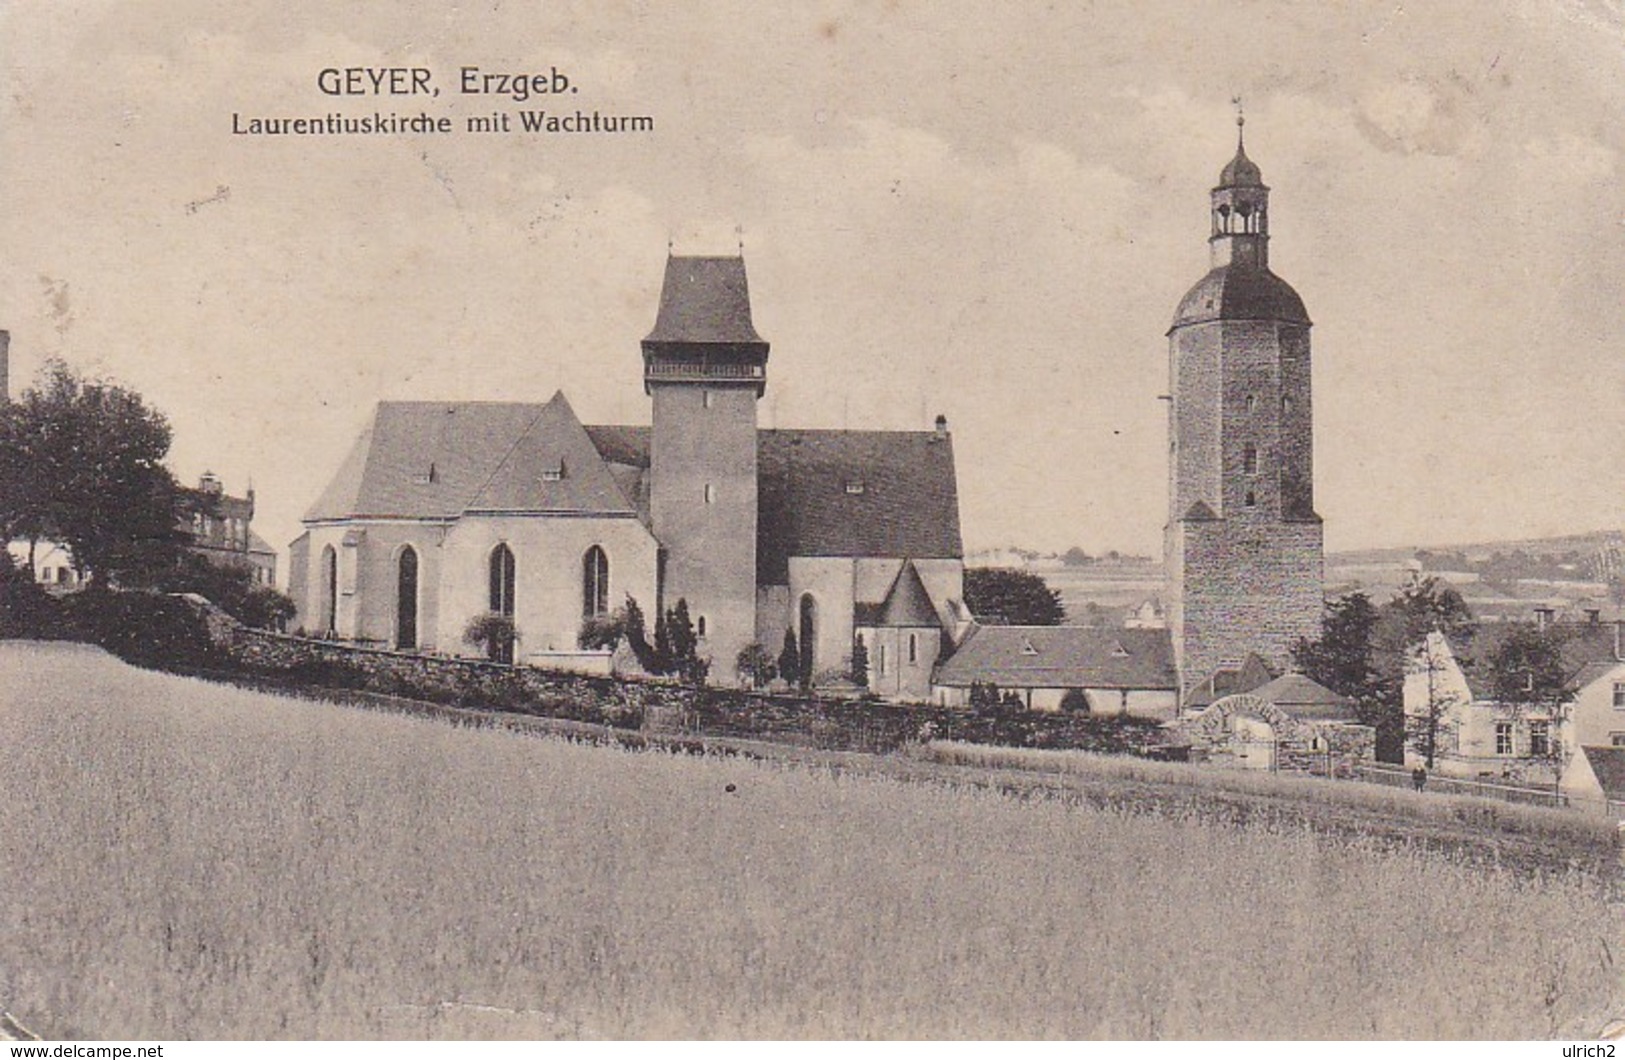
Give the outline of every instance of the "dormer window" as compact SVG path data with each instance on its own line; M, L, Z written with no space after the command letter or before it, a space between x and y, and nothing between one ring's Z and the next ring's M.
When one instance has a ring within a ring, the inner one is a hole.
M852 479L845 482L845 492L849 495L862 495L865 491L865 483L860 479Z
M1039 654L1038 650L1033 644L1029 637L1023 637L1021 649L1021 653L1026 656L1035 656Z
M1111 652L1112 657L1117 658L1128 658L1130 654L1123 646L1120 642L1114 642L1113 649Z
M561 458L556 465L543 468L541 472L541 480L545 482L554 482L561 481L565 475L565 465Z
M414 481L418 484L432 484L438 482L437 468L435 462L430 462L426 469L422 472L414 477Z

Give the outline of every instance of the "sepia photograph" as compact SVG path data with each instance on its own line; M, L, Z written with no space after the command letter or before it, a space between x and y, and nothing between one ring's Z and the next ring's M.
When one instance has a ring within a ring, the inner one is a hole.
M0 17L0 813L0 1042L129 1042L138 1057L199 1041L873 1040L1601 1041L1625 1036L1625 286L1625 0L1209 0L432 2L11 0Z

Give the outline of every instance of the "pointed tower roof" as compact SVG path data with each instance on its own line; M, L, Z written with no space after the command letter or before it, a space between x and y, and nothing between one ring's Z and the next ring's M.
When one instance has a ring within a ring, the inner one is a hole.
M1238 132L1238 142L1235 156L1221 171L1218 188L1247 187L1263 187L1260 167L1246 156L1243 137L1244 118L1238 114L1237 120Z
M899 572L879 609L875 624L882 627L934 627L940 624L937 612L912 560L905 559Z
M661 343L751 345L765 342L753 327L745 267L742 257L668 256L655 329L643 340L647 343Z

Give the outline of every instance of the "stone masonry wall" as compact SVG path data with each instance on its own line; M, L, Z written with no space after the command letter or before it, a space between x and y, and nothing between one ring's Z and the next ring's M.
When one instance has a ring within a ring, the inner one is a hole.
M1064 714L986 716L940 707L784 695L733 689L696 687L667 680L599 676L451 657L413 654L273 633L211 622L211 636L246 676L296 682L309 689L344 688L616 726L708 736L758 739L835 750L885 752L929 738L1030 747L1083 749L1111 753L1156 753L1169 743L1164 729L1152 721Z
M1239 664L1249 652L1256 652L1277 669L1287 666L1291 644L1300 637L1318 637L1324 605L1322 531L1319 522L1261 523L1224 520L1181 524L1174 537L1181 554L1180 615L1182 628L1178 630L1182 681L1188 685L1205 677L1219 666Z

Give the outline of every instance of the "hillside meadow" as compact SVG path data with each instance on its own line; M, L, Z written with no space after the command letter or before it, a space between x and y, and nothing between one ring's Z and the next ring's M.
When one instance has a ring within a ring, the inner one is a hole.
M1220 827L1189 818L1105 811L960 787L754 761L629 752L290 700L138 670L80 646L0 643L0 807L0 1004L46 1035L117 1038L734 1036L1399 1037L1528 1038L1573 1032L1604 1013L1617 993L1625 921L1600 881L1577 873L1535 877L1283 827Z

